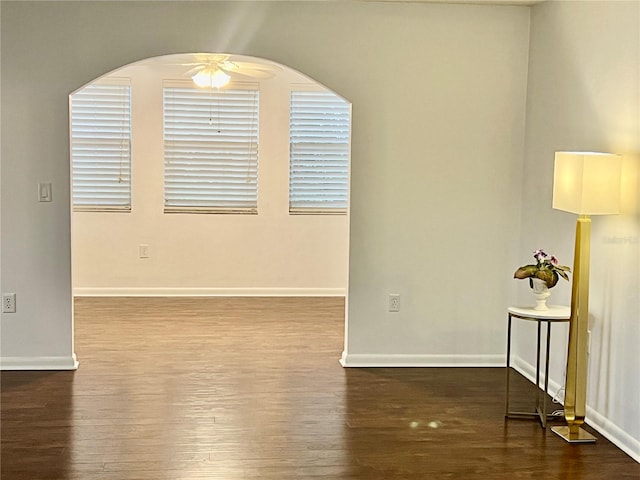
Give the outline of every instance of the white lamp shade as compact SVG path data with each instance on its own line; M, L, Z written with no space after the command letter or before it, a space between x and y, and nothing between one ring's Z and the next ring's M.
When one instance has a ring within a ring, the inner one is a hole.
M555 152L555 160L553 194L553 208L581 215L597 215L618 214L620 210L620 198L622 159L620 155L604 153L582 152Z

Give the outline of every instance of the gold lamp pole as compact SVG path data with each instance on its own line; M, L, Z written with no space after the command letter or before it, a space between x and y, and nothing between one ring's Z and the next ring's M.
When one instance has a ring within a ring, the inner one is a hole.
M553 200L553 208L578 214L575 241L568 352L567 357L564 410L567 426L552 427L552 431L571 443L586 443L595 442L596 438L581 428L586 412L588 349L589 277L591 222L590 215L619 214L620 199L621 157L613 154L582 152L556 152L555 157Z

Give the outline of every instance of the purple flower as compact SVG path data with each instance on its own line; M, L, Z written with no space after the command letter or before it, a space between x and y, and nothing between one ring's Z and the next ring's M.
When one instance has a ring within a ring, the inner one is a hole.
M553 265L558 265L559 261L558 261L557 257L556 257L553 255L551 255L550 260Z
M549 255L541 249L537 249L539 250L534 251L534 258L539 262L543 261L543 260Z

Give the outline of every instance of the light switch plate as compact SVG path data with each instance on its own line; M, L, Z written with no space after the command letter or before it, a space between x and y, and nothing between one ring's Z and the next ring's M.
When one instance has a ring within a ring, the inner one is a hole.
M43 182L38 184L38 198L39 202L52 202L52 184L49 182Z

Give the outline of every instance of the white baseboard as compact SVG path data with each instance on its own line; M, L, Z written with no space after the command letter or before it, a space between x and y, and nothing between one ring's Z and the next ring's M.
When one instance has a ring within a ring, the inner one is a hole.
M414 355L398 354L350 354L343 352L340 362L343 367L504 367L505 364L504 355L428 355L418 354Z
M586 418L587 423L637 462L640 463L640 440L634 438L618 426L596 411L587 405Z
M89 297L102 296L127 297L155 297L178 296L182 297L201 296L251 297L341 297L346 295L346 288L202 288L198 287L186 288L177 287L173 288L83 288L73 288L74 296L85 296Z
M588 405L587 404L585 422L614 444L637 462L640 463L640 440L634 438L606 417ZM519 357L512 357L512 367L532 382L535 383L535 367ZM560 390L563 386L551 378L549 380L549 391L552 395ZM544 380L544 372L541 372L541 384ZM559 399L561 403L565 400L563 395Z
M79 363L76 358L75 353L68 357L49 356L27 357L0 357L0 370L77 370Z

